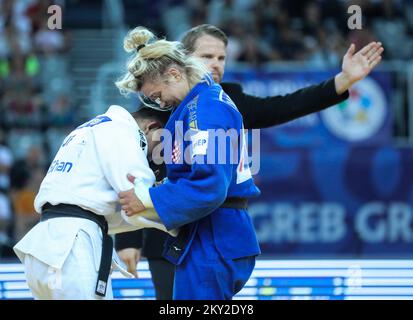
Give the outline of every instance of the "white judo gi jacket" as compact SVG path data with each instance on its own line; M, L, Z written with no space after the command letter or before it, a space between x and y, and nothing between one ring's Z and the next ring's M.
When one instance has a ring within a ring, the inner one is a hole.
M145 136L130 113L125 109L119 106L111 106L107 112L78 127L66 137L56 155L41 185L34 204L37 212L41 213L42 206L47 202L53 205L62 204L72 204L93 212L98 215L104 215L108 223L109 234L131 231L146 227L152 227L167 231L160 220L153 219L154 211L147 210L141 215L128 217L121 211L118 202L118 193L135 187L127 179L128 172L134 176L142 187L150 188L156 180L147 160L147 142ZM19 258L24 263L25 255L29 254L45 264L54 268L61 269L72 248L75 239L80 229L84 231L91 237L95 259L96 272L99 267L101 248L101 232L99 227L91 220L69 217L65 218L50 219L39 223L13 248ZM143 216L149 217L154 220L150 220Z

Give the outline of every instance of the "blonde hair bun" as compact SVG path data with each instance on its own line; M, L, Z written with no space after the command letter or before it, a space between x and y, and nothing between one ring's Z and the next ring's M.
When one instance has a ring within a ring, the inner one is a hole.
M131 56L126 65L126 71L122 78L115 82L121 93L127 96L128 93L140 91L144 82L148 80L154 81L163 78L165 72L169 67L173 66L180 69L185 75L192 86L199 82L202 78L208 72L202 62L187 56L180 43L163 39L158 39L151 31L144 27L140 26L128 32L124 40L124 48L127 52L131 52Z
M146 45L149 41L156 38L154 34L150 31L147 29L143 27L136 27L128 33L124 40L124 48L127 52L131 52L135 50L140 46L142 45Z

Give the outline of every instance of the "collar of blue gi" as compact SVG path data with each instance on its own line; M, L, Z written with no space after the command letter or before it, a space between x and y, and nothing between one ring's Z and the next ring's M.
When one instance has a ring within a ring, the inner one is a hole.
M213 79L211 74L207 73L201 80L201 81L196 84L187 95L175 110L179 109L187 104L202 91L207 88L211 86L215 83Z

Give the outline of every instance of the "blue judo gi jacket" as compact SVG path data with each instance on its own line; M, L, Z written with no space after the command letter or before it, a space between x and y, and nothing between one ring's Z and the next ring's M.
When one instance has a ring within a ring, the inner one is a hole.
M162 221L168 230L181 227L180 236L186 240L179 243L182 247L178 248L175 237L171 237L167 240L164 254L165 258L177 265L182 262L191 246L192 241L203 219L211 219L208 223L212 230L214 245L221 256L226 259L234 259L261 254L251 218L246 210L219 208L228 197L252 198L259 195L260 191L254 184L249 167L246 144L243 135L243 120L235 105L218 84L214 83L212 77L208 75L194 87L174 111L165 127L171 133L171 137L164 136L164 156L167 167L167 182L149 190L153 204ZM217 136L229 130L233 131L233 138L219 142Z

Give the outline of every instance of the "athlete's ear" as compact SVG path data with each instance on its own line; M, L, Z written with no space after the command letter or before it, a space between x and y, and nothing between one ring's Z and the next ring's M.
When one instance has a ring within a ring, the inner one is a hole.
M174 78L174 79L179 81L182 77L182 75L179 69L178 69L174 67L170 67L167 72L168 75Z
M154 130L162 128L162 123L160 121L156 120L150 120L149 125L148 123L149 130Z
M162 128L162 123L156 120L149 119L144 123L143 128L140 129L145 133L146 136L149 132L149 131L154 130L161 128Z

